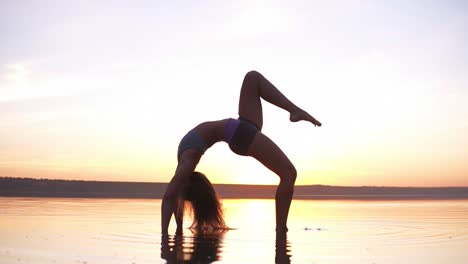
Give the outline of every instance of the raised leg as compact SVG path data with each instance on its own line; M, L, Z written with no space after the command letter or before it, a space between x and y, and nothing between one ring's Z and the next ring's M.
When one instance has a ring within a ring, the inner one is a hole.
M276 215L276 228L277 232L287 232L287 222L288 214L294 190L294 185L297 175L296 170L294 166L283 152L275 143L262 133L258 132L253 141L247 153L248 155L253 157L259 161L265 166L275 173L280 177L280 182L277 189L275 197Z
M309 114L295 105L275 87L272 83L259 73L255 71L250 71L245 76L242 84L239 102L239 116L249 120L254 123L260 128L261 128L263 124L262 107L260 97L270 103L287 111L290 113L290 120L293 122L304 120L311 122L315 125L322 125L318 121Z

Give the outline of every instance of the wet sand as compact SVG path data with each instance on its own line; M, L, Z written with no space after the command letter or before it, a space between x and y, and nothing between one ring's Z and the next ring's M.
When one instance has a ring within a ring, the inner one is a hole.
M229 199L223 201L226 211L227 223L235 230L209 235L196 235L185 229L184 236L172 236L176 226L171 226L170 236L162 237L160 233L160 200L96 199L64 198L0 198L0 263L171 263L183 260L204 263L216 262L223 263L274 263L275 259L282 263L384 263L465 263L468 250L468 200L394 201L327 201L295 200L292 205L289 220L289 232L287 238L276 238L274 230L274 200Z

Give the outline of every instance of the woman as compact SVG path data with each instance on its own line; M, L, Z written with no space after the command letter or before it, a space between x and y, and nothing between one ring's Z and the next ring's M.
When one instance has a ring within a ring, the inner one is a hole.
M250 156L256 159L280 177L280 181L275 195L276 217L276 232L287 232L287 220L289 209L293 194L296 175L296 169L289 159L276 144L261 132L263 121L261 99L290 112L290 121L295 122L302 120L308 121L317 126L321 126L320 122L290 101L272 84L262 75L255 71L249 71L243 81L240 93L238 119L226 119L201 123L186 134L179 144L178 153L178 165L174 176L168 185L162 201L161 217L162 233L167 235L169 223L173 213L175 217L178 233L182 232L182 222L185 205L191 205L194 218L192 227L201 228L209 227L218 228L225 228L221 206L213 187L207 178L202 174L194 171L201 157L207 149L217 142L224 141L228 143L231 150L238 155Z

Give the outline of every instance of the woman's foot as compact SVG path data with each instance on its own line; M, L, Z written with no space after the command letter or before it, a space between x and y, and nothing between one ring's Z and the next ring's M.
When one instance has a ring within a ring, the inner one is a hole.
M283 227L276 227L275 231L276 231L277 234L286 234L288 232L288 228L285 226Z
M321 123L309 114L303 110L299 108L296 109L296 110L290 113L290 121L295 122L302 121L300 120L308 121L312 123L316 126L321 126Z

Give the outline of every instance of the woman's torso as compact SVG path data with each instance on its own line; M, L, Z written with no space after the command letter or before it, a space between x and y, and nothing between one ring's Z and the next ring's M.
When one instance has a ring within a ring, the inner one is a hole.
M207 147L208 148L212 146L214 144L220 141L224 141L225 139L224 131L226 123L229 119L225 119L221 120L204 122L196 126L193 130L195 130L205 142Z

